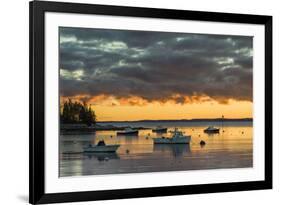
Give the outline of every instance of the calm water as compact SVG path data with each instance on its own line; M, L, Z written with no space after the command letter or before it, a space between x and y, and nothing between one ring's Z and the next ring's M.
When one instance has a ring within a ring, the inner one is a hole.
M187 134L193 136L190 145L153 145L152 138L160 136L154 133L150 130L140 130L138 136L116 136L116 131L100 131L92 134L68 135L60 135L60 176L98 175L109 174L147 172L190 170L214 169L225 168L239 168L252 167L253 162L252 131L252 122L224 122L223 133L210 135L204 133L203 130L209 125L214 125L220 127L221 123L199 122L167 122L160 125L170 128L168 130L173 130L175 126ZM96 143L101 139L105 140L106 144L121 144L116 153L112 154L93 154L86 154L82 152L82 147L90 143ZM156 127L160 123L116 123L115 126L131 126ZM205 147L201 147L199 143L203 139L206 143ZM170 137L168 132L165 136Z

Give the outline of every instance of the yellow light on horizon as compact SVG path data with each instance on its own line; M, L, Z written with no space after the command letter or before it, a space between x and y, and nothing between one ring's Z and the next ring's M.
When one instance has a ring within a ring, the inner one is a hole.
M112 97L107 97L102 95L94 98L88 102L92 105L92 109L95 111L98 121L124 121L147 120L163 120L172 119L170 120L205 118L220 118L223 114L225 118L252 118L252 102L246 101L242 101L230 100L225 104L219 103L214 100L205 101L201 102L200 100L193 102L186 103L182 104L178 104L173 101L161 102L156 101L152 102L148 102L136 97L127 100L121 99L118 100ZM65 99L66 98L61 98L62 103Z

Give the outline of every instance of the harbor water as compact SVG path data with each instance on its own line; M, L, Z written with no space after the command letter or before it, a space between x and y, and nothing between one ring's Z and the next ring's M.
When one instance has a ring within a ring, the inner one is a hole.
M220 122L180 122L133 122L107 123L111 125L123 127L123 126L153 128L160 125L168 128L168 132L160 134L155 133L150 129L139 130L138 136L128 136L116 135L116 131L98 131L88 134L79 133L71 134L61 134L59 146L59 172L60 177L73 176L114 174L171 171L196 170L216 169L239 168L247 168L253 166L253 139L252 122L246 121L224 122L223 126ZM153 144L153 138L162 136L171 137L170 131L176 127L179 128L186 135L191 135L191 140L190 144L180 144L176 145L166 144ZM95 144L100 140L104 140L106 144L121 144L116 153L83 153L83 147L90 143ZM221 129L219 134L207 134L202 131L211 124ZM203 146L200 144L201 139L207 143ZM100 125L106 125L105 122Z

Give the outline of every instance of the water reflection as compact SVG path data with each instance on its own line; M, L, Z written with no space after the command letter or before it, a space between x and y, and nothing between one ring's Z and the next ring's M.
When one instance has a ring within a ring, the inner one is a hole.
M223 168L231 168L252 167L253 161L252 153L253 149L252 138L252 126L247 124L242 126L241 123L235 124L223 128L224 131L219 134L208 134L203 132L207 125L195 126L188 124L183 126L173 123L169 126L165 125L171 131L176 126L186 134L192 136L192 141L190 145L180 144L157 144L153 145L153 138L162 136L171 137L171 133L156 133L151 130L139 130L138 136L117 135L117 131L98 131L95 133L86 134L84 133L60 136L60 176L89 175L148 172L163 171L192 170ZM121 144L116 153L83 153L83 147L90 143L95 144L100 140L104 140L106 144ZM149 124L143 124L142 127L155 127ZM205 143L204 147L199 143L203 140Z
M168 154L175 157L179 157L191 152L189 144L155 144L153 148L154 152L162 152L164 154Z
M89 159L97 159L99 161L107 161L113 159L120 159L119 155L116 153L83 153L85 157L86 156Z
M120 136L122 135L118 135L118 140L119 138L122 142L123 141L124 144L133 144L133 143L138 141L138 136L136 135L131 135L129 136L127 135L128 136L124 135Z
M220 133L205 133L207 136L212 137L220 135Z

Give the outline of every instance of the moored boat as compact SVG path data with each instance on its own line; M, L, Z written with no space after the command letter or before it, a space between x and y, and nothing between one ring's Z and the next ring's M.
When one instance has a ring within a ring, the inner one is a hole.
M208 128L204 129L204 132L207 133L219 133L220 129L218 128L212 127L214 126L209 126Z
M174 131L172 131L172 137L164 137L164 136L156 138L153 139L154 144L186 144L190 143L191 137L190 135L183 135L183 132L178 130L176 127Z
M117 134L118 135L138 135L138 132L140 131L131 128L127 128L122 131L118 131Z
M167 129L169 129L161 126L157 126L156 128L152 129L152 132L159 132L157 133L161 132L162 133L167 132Z
M84 147L83 146L83 151L86 153L90 153L88 152L95 153L100 153L104 152L107 153L111 153L116 152L116 150L121 146L119 145L106 145L104 141L102 140L98 142L97 145L94 145L90 144Z

